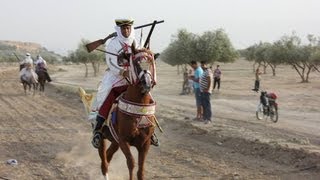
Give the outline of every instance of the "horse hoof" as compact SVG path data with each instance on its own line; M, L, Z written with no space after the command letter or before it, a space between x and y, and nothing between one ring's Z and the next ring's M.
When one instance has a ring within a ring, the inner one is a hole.
M104 180L109 180L108 175L107 173L105 176L104 174Z

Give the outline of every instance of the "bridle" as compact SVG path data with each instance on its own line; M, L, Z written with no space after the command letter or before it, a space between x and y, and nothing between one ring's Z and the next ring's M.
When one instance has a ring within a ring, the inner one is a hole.
M154 58L145 52L141 52L130 56L130 62L129 60L130 65L128 66L129 74L129 84L132 85L137 85L142 83L143 84L150 87L151 89L156 83L156 72Z

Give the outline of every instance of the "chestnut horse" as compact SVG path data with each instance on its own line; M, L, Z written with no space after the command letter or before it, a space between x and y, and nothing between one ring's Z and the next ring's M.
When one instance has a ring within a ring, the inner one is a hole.
M127 160L127 164L129 171L129 179L133 180L134 159L130 150L130 146L136 147L138 152L138 167L137 176L139 180L142 180L144 176L144 165L151 141L151 137L154 132L157 121L154 115L155 109L155 103L150 93L150 91L155 84L156 77L154 60L153 56L148 55L144 52L140 52L134 56L130 57L130 64L129 68L130 74L130 78L128 79L129 85L125 93L120 96L116 110L112 113L116 113L116 121L109 120L108 126L104 126L102 129L104 140L100 143L102 143L98 150L101 160L101 170L104 177L108 180L108 166L115 152L120 148L124 154ZM106 139L110 140L111 144L107 149L107 143ZM143 63L147 64L148 68L143 67Z

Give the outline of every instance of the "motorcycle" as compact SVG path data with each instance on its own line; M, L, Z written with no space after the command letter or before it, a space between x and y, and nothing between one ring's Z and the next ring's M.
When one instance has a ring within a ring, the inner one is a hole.
M266 118L270 117L270 120L275 123L278 121L278 105L276 102L277 97L275 93L268 93L265 91L261 91L260 97L260 101L257 107L256 114L256 118L259 120L268 119Z

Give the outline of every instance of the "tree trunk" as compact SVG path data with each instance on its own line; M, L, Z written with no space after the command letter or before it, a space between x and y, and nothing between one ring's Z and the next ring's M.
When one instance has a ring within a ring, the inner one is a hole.
M313 68L314 70L314 65L307 65L308 69L306 75L306 82L309 82L309 75L312 70Z
M88 77L88 67L86 63L84 63L86 69L85 73L85 77Z
M266 74L266 69L268 65L264 60L263 65L263 73Z
M304 69L305 67L297 65L298 64L292 64L293 68L296 70L300 77L302 81L301 82L301 83L305 83L306 82L304 74ZM301 73L299 69L299 67L301 69Z
M269 63L267 64L271 67L273 75L274 76L276 76L276 70L275 72L276 66L276 64L273 64Z
M274 76L276 76L275 68L276 67L272 68L273 77Z
M97 67L96 62L91 62L94 73L94 77L98 76L97 75Z
M255 67L257 63L257 62L254 61L253 66L253 73L255 73L256 69Z

